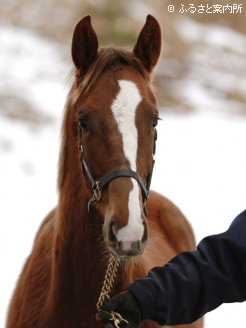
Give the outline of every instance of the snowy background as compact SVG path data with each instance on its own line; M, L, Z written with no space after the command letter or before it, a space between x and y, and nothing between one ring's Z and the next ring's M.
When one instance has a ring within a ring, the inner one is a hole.
M198 241L207 235L221 232L226 230L232 219L245 208L246 192L246 153L245 149L246 133L246 110L244 101L246 92L246 35L227 26L197 22L188 17L182 16L176 28L181 37L192 49L185 57L186 73L174 78L174 73L179 70L179 62L169 57L160 61L156 73L158 86L164 91L165 85L181 102L160 108L162 120L159 124L156 160L152 188L166 195L180 207L192 224ZM68 77L73 66L68 58L69 43L63 44L27 28L5 23L0 26L0 201L0 328L4 327L7 308L16 280L25 260L31 249L34 236L43 218L57 202L56 180L59 145L59 134L64 104L69 86ZM205 328L245 328L245 304L223 305L206 316ZM148 6L142 9L141 18L150 10ZM231 89L238 97L227 97ZM164 80L159 78L165 74ZM171 82L166 85L166 79Z

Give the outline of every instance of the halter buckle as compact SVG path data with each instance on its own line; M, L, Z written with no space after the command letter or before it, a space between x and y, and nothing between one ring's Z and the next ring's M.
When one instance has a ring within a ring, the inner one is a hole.
M99 184L101 182L98 180L96 180L94 185L93 188L93 193L96 200L97 201L99 201L101 199L102 191Z

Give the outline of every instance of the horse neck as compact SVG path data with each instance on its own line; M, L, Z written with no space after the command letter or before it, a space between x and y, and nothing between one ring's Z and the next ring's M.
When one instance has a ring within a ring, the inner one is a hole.
M56 258L55 263L56 271L55 275L59 274L60 282L67 285L67 281L72 281L74 292L79 293L84 289L83 294L85 290L92 295L93 291L98 294L104 275L107 262L107 255L102 241L100 241L102 233L101 220L94 209L89 215L87 208L88 201L91 196L91 190L88 189L88 183L84 177L79 159L79 153L77 143L77 126L73 109L68 107L66 111L64 121L59 172L59 200L57 214L57 222L55 241L55 254Z

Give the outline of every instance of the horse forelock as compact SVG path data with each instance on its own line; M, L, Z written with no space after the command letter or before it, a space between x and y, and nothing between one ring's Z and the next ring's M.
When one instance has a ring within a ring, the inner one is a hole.
M70 100L72 105L74 105L82 93L85 97L89 93L91 89L101 75L105 72L115 67L120 65L124 65L133 68L148 82L150 81L150 76L139 59L131 52L123 49L119 49L112 47L104 47L99 50L97 59L91 66L85 75L80 76L79 74L75 73L77 76L77 87L72 90L69 95Z

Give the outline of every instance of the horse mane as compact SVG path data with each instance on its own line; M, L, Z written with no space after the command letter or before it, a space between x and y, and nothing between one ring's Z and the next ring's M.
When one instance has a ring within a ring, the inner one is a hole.
M89 93L91 89L101 75L105 72L111 69L121 66L126 66L130 67L134 69L150 84L150 74L146 70L140 60L135 56L133 52L128 51L124 49L120 49L109 46L100 49L96 60L90 67L86 73L82 77L79 75L79 71L75 70L75 79L69 92L65 106L63 121L61 131L61 144L58 167L58 181L57 179L58 190L60 191L63 184L66 168L65 162L66 160L65 149L72 146L68 142L76 142L73 140L71 141L69 137L68 121L72 110L79 97L83 94L85 97Z

